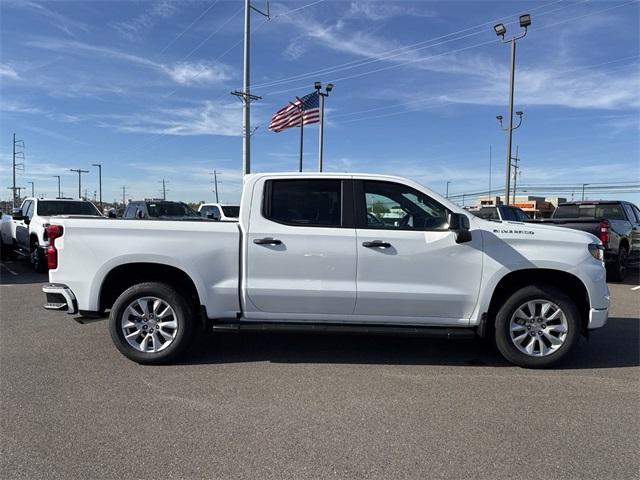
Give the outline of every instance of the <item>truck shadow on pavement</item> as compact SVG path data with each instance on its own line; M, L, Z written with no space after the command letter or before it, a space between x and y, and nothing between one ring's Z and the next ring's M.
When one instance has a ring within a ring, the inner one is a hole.
M34 272L29 263L25 260L18 260L1 261L0 265L0 285L22 285L40 283L44 283L48 281L48 274L38 273Z
M261 333L226 333L199 336L188 353L178 363L183 365L250 362L353 364L471 366L512 367L487 340L450 340L374 335ZM593 334L588 341L581 337L575 349L568 358L554 369L590 369L635 367L640 365L640 320L636 318L611 318L606 326Z

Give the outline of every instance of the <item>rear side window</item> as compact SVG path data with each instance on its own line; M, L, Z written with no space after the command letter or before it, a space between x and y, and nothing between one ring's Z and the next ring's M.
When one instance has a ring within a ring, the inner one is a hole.
M341 227L342 195L342 180L309 179L311 180L273 180L267 182L265 202L263 213L265 217L276 222L294 226Z
M509 207L505 207L500 211L502 212L503 220L510 221L516 221L518 220L516 215L514 209Z
M207 215L212 214L215 216L220 216L220 212L217 206L203 206L200 211L200 215L204 217L207 217Z
M598 219L603 218L613 220L624 220L625 216L621 204L613 204L579 204L559 205L553 215L553 218L587 218Z
M473 214L478 217L487 220L500 220L497 210L497 208L487 207L483 207L476 211L472 211Z
M634 221L635 223L635 215L631 206L632 205L627 204L623 204L623 207L627 215L628 220L633 223Z
M39 201L37 207L38 215L44 216L65 215L82 215L97 216L101 214L92 203L79 201L51 201L48 200L44 201Z
M234 217L235 218L239 217L240 206L222 206L222 210L225 216L230 218Z

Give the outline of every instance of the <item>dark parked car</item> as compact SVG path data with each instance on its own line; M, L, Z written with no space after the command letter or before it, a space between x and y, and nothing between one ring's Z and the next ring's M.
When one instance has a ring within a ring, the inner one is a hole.
M186 204L182 202L159 200L144 200L142 201L133 201L129 202L123 214L123 218L128 219L188 219L201 220L202 218L198 213Z
M560 203L550 219L538 220L543 223L549 223L559 226L588 232L600 238L605 248L604 254L609 280L621 281L625 278L628 266L637 264L640 257L640 209L634 204L624 201L582 201Z
M523 210L517 207L504 205L499 205L497 206L487 206L477 209L469 210L473 215L486 220L500 220L509 221L528 222L532 220Z

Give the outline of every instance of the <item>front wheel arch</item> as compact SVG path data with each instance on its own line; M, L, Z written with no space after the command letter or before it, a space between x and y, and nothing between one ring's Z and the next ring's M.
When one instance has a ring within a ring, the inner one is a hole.
M559 270L537 268L535 269L523 269L510 272L500 279L493 292L487 313L487 327L492 331L497 313L504 301L513 293L523 287L531 285L546 285L556 288L571 299L577 308L580 318L582 333L586 333L589 321L590 301L587 289L583 282L576 276L567 272Z

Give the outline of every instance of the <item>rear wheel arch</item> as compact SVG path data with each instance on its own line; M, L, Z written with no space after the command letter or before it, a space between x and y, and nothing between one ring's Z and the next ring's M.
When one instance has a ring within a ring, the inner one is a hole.
M516 291L528 285L549 285L559 290L570 298L574 303L580 315L582 330L586 331L589 320L590 301L587 289L583 282L575 275L560 270L535 268L537 269L523 269L510 272L500 279L493 292L488 311L488 319L489 325L493 325L497 313L505 301Z
M195 312L200 311L201 304L199 292L192 278L184 271L176 267L163 264L148 262L139 262L119 265L110 270L101 283L99 295L99 308L101 312L112 307L118 297L129 288L134 285L149 282L157 282L166 284L174 288L188 299Z

